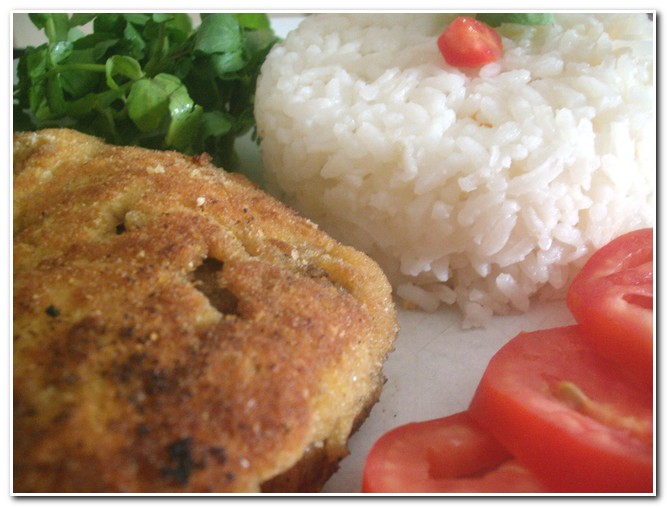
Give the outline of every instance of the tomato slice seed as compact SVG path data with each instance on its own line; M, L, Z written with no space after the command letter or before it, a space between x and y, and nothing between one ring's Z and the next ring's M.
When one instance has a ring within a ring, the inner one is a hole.
M553 385L551 390L554 395L565 402L576 411L593 419L608 427L627 431L627 433L651 446L653 439L653 428L651 423L647 421L641 421L631 416L623 416L611 405L598 402L589 398L575 383L568 381L560 381Z

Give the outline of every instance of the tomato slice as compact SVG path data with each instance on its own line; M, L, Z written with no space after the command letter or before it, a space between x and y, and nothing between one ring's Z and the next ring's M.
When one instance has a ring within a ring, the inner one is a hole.
M646 386L653 386L653 230L648 228L635 231L620 236L595 252L574 279L569 288L567 298L568 307L590 342L599 352L615 361Z
M438 46L446 62L450 65L460 67L477 67L498 60L502 53L502 40L496 31L486 24L471 17L459 16L452 21L438 38Z
M595 352L583 336L577 325L519 334L505 345L491 359L469 406L469 413L479 424L485 427L522 463L546 483L552 490L562 492L629 493L653 491L653 395L634 383L629 382L620 374L616 364Z
M467 412L461 412L446 417L420 422L406 424L393 429L381 436L371 449L366 460L363 476L362 491L368 493L404 493L463 492L541 492L543 487L533 474L511 457L507 451L485 430L471 419Z

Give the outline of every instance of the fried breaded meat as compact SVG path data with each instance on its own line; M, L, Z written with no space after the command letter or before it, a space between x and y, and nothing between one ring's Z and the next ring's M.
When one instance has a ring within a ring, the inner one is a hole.
M63 128L14 135L13 302L13 492L203 492L318 491L347 452L347 440L378 397L384 378L381 370L398 330L389 284L377 265L363 254L341 244L242 177L211 166L206 156L190 157L176 153L107 145L97 139Z

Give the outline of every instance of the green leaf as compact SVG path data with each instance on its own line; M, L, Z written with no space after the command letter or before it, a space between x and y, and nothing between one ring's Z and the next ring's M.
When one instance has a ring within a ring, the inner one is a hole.
M169 126L165 138L165 145L181 149L186 148L196 131L188 130L193 128L193 114L198 117L201 111L197 110L185 87L177 77L166 74L160 74L152 79L145 78L132 84L128 99L128 115L141 131L147 133L159 129L169 119Z
M222 111L211 111L203 114L200 135L203 140L209 137L220 137L230 132L234 124L234 119L231 115L227 114Z
M169 13L155 13L150 17L157 23L164 23L169 21L173 19L173 14Z
M99 93L91 93L77 100L69 102L67 112L68 115L76 118L84 119L88 118L96 111L98 112L103 110L110 109L111 104L123 98L123 90L109 90Z
M151 19L151 15L146 14L132 13L121 14L128 24L136 25L141 27L145 26L147 22Z
M92 93L86 95L79 99L68 103L67 108L67 114L75 118L84 118L90 116L93 110L98 107L99 99L99 95Z
M110 142L117 144L121 144L123 137L117 127L113 111L111 109L100 107L96 109L93 125L93 129Z
M255 30L270 30L270 21L267 15L263 13L239 13L234 15L242 27L246 29Z
M143 52L146 47L146 43L141 33L137 30L133 24L128 23L124 30L124 39L128 42L131 47L134 54L139 54Z
M127 104L128 114L131 120L136 124L140 131L147 132L160 128L168 114L168 101L170 92L153 79L141 79L133 84L128 95Z
M29 13L28 16L31 21L36 28L40 29L44 29L51 15L44 13Z
M118 88L119 85L114 78L114 76L123 76L132 81L137 80L144 76L141 66L138 61L131 57L120 55L114 55L106 61L106 81L109 88Z
M70 19L70 26L74 27L75 26L82 26L90 22L95 18L96 14L92 13L74 13Z
M180 86L170 95L169 102L169 110L171 115L171 119L165 139L165 145L180 150L187 151L193 139L197 137L198 131L198 126L203 110L200 106L195 105L189 95L185 86Z
M61 82L64 90L69 98L76 100L88 93L94 93L103 80L104 76L99 73L91 72L87 70L76 70L77 64L90 64L95 62L92 49L85 49L83 50L74 50L71 54L67 61L68 65L74 68L74 70L63 70L61 73Z
M176 77L172 75L163 73L158 75L154 79L154 81L159 84L162 88L170 94L174 92L183 86L183 83Z
M212 14L204 17L195 37L195 51L206 54L227 53L231 53L238 52L243 46L243 35L237 20L232 14Z
M552 24L554 21L554 15L550 13L480 13L476 15L476 19L485 23L492 27L497 27L504 23L512 23L526 25L539 25Z
M191 72L182 79L187 87L190 95L196 103L202 105L206 111L218 109L224 109L224 105L221 105L220 95L215 76L211 70L211 66L206 63L203 65L199 62L195 62Z
M217 76L224 78L225 74L232 73L241 69L245 66L245 61L243 57L243 52L240 50L237 51L219 54L210 55L209 61L212 68Z
M252 65L257 65L258 68L264 60L269 51L272 47L279 39L273 32L265 30L247 32L246 37L246 47L247 51L252 57Z
M38 29L44 29L47 40L51 43L67 40L68 33L70 28L70 23L67 14L30 13L29 18Z
M18 82L16 86L18 93L18 101L22 106L29 108L34 114L45 100L45 84L43 78L47 70L48 50L48 45L43 45L38 48L28 47L23 55L18 62L17 71Z
M29 109L33 112L34 116L39 119L46 114L41 114L45 108L48 108L46 94L46 85L45 81L42 81L34 85L28 90L28 99Z
M170 37L179 42L184 42L192 34L192 20L190 16L186 14L180 13L173 15L171 20L166 24L170 34Z
M98 14L93 21L93 28L94 32L99 33L113 34L116 38L121 38L126 24L125 18L122 14L114 13L106 13L104 14Z
M48 46L44 45L37 48L28 48L21 60L26 63L26 71L29 78L33 82L39 79L47 70L48 52Z
M66 41L61 41L50 45L48 50L49 60L50 65L53 66L57 65L67 59L71 54L73 50L73 43Z
M46 30L47 37L51 43L62 41L66 41L68 38L70 28L68 14L53 14L47 23Z
M66 109L65 99L62 87L60 75L56 74L47 79L46 84L46 92L47 102L52 114L56 116L62 115Z
M95 37L99 40L93 45L93 55L94 61L103 61L107 54L113 50L119 43L119 39L114 38L110 39L99 39L99 37Z
M73 43L78 40L82 38L86 35L83 31L75 27L74 27L69 30L67 38L68 41Z

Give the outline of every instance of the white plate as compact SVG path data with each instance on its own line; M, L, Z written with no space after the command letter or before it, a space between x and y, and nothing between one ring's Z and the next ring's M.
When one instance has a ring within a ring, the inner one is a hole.
M383 433L403 423L441 417L466 409L489 359L506 342L520 332L558 326L574 322L563 301L547 303L536 303L527 314L519 316L495 317L488 328L463 330L461 324L461 315L454 309L445 309L432 314L419 311L399 310L400 331L395 350L390 356L383 370L387 380L379 402L372 410L369 417L349 443L350 455L342 461L340 469L325 485L324 493L360 493L363 466L366 456L372 445ZM261 173L261 156L256 146L244 138L238 146L244 169L252 176ZM271 15L272 27L279 36L284 37L304 18L298 15Z

